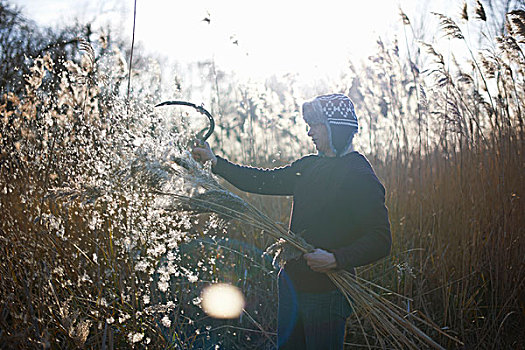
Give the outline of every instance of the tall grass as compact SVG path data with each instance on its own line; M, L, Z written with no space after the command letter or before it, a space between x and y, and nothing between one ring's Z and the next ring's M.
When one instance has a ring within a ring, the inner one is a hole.
M519 41L523 34L524 12L508 14L509 25L515 22L515 30L509 29L509 35L496 38L492 51L482 51L465 62L452 59L451 64L429 44L420 44L429 54L434 63L424 68L418 65L419 57L408 63L398 58L396 46L390 49L380 42L380 51L373 60L375 67L367 70L366 80L359 76L352 82L359 85L350 89L359 107L371 121L367 141L374 147L382 140L381 149L372 153L373 163L389 191L387 202L390 212L395 244L393 261L399 264L397 277L391 273L391 285L403 294L413 296L414 302L406 308L424 310L438 324L458 334L468 348L514 348L524 345L520 333L524 323L521 297L525 282L523 233L525 226L521 196L524 190L523 171L523 143L524 59ZM462 39L461 29L450 18L438 15L447 35ZM400 254L414 248L419 248L410 254Z
M169 209L148 190L158 182L154 170L179 156L188 145L194 118L181 111L162 113L151 108L160 98L160 84L155 65L134 73L129 113L124 103L127 68L117 53L97 57L84 45L84 57L67 64L68 70L57 72L48 56L34 60L24 96L6 95L1 97L0 220L0 347L18 348L69 347L120 348L131 346L157 348L208 348L216 344L224 348L271 348L275 329L275 270L261 253L272 241L247 228L212 215L193 216L184 211ZM317 93L338 91L351 95L363 127L357 141L385 184L394 240L393 256L359 271L360 275L408 298L397 301L415 316L427 315L443 331L459 338L467 349L518 348L525 345L523 302L525 278L523 147L523 114L525 97L524 12L509 12L506 35L492 39L490 49L476 52L468 47L466 58L439 52L431 43L412 43L409 59L400 54L399 44L379 42L377 54L364 66L350 68L346 77ZM243 85L209 67L213 83L210 101L219 126L212 143L217 151L236 161L264 167L283 164L311 151L298 110L302 98L311 98L311 89L303 89L290 77L264 84ZM199 308L201 286L222 280L241 287L248 301L240 320L222 321L209 319ZM289 199L240 194L277 221L286 222L290 207ZM367 345L355 318L349 320L346 342L352 346ZM451 19L442 15L437 17L451 40L462 41L463 30ZM52 93L43 88L50 76L61 77L61 85ZM194 186L182 178L175 189L193 194ZM441 343L453 349L457 344L427 329ZM403 22L408 26L411 20L405 15Z

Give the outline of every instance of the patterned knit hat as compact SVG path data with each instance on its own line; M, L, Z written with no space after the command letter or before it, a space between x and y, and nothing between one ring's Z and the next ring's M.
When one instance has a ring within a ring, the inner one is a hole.
M354 109L354 106L350 98L342 94L332 94L319 96L310 101L303 104L303 116L306 122L311 125L328 122L328 124L353 126L354 128L358 128L358 124Z
M303 117L307 124L311 125L320 124L325 124L327 127L332 148L335 154L339 156L344 154L349 150L352 145L353 136L358 130L358 123L353 104L348 96L341 94L330 94L317 97L303 104Z

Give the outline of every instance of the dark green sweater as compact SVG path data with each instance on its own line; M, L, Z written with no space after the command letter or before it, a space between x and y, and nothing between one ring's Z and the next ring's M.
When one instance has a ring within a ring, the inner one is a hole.
M385 205L385 190L365 157L357 152L352 152L342 157L323 157L316 155L308 155L284 167L272 169L263 169L236 165L219 156L213 171L241 190L254 193L270 195L293 195L293 202L290 226L292 232L301 234L306 241L314 246L334 253L338 268L353 271L355 267L368 264L388 255L391 247L391 236L387 209ZM309 292L323 292L336 288L325 274L315 272L309 268L304 258L287 262L285 269L298 291Z

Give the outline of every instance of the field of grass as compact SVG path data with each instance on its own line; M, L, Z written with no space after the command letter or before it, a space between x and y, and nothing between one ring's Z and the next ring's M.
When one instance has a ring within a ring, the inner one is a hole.
M161 101L160 76L152 62L134 72L131 97L126 95L127 70L115 49L99 55L97 44L82 43L77 59L58 65L46 54L31 61L24 94L4 93L0 100L0 348L175 348L271 349L275 344L276 316L276 273L271 257L262 253L273 241L253 228L210 214L193 215L154 193L164 174L162 167L186 151L202 117L184 109L156 109L152 106ZM361 67L351 66L340 80L322 88L301 88L290 76L246 86L210 69L210 110L216 116L217 128L210 142L217 153L237 162L266 168L284 164L313 151L298 111L301 101L318 93L343 92L353 99L362 127L356 141L357 148L368 157L386 188L394 245L391 257L360 270L359 275L411 300L388 297L414 316L426 317L444 332L462 341L462 346L428 327L421 327L446 348L485 349L517 349L525 347L525 215L524 196L525 11L508 13L506 34L490 39L491 49L475 52L465 58L445 56L429 43L406 43L420 48L407 57L400 55L397 41L390 45L379 41L377 54ZM246 299L245 310L237 320L219 320L207 316L199 306L202 287L221 281L240 287ZM287 223L291 199L244 194L231 189L277 221ZM366 347L362 330L349 318L346 342L349 348ZM448 40L463 41L463 32L450 18L441 16L440 21ZM169 184L171 190L192 195L198 184L183 176Z

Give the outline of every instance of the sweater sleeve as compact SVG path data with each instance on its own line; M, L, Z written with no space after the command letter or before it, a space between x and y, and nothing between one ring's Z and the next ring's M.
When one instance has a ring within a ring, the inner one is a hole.
M286 166L272 169L266 169L237 165L217 155L217 164L211 169L214 173L222 177L239 189L247 192L270 195L292 195L294 190L295 184L298 176L301 176L301 171L304 157Z
M352 209L355 215L352 215L360 229L362 235L349 245L338 248L333 250L336 260L338 268L347 269L366 265L389 255L392 241L387 209L385 205L385 192L384 188L377 179L372 180L370 179L363 185L358 188L354 188L352 202L356 203Z

